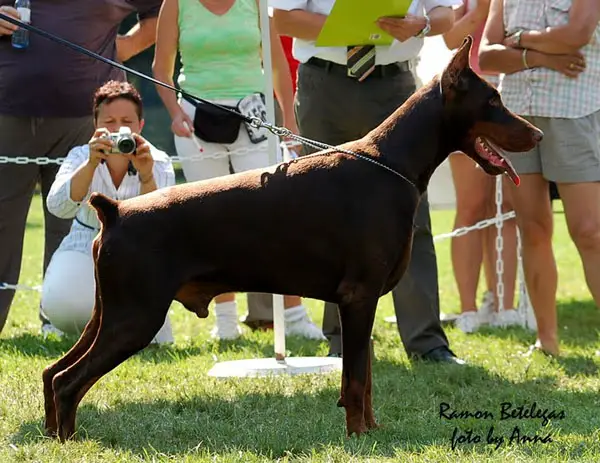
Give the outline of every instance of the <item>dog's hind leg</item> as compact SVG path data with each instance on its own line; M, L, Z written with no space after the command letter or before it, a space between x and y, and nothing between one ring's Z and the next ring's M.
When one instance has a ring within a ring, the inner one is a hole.
M42 375L43 381L45 416L45 429L48 436L55 437L58 429L57 424L56 410L53 384L53 380L56 375L76 362L91 346L97 334L100 323L100 315L101 307L99 303L98 297L96 297L96 306L92 314L92 318L85 327L83 332L79 339L71 349L61 358L53 364L45 368Z
M127 310L118 310L124 306L120 305L108 315L105 301L103 307L103 314L97 335L90 349L75 363L55 376L53 382L58 430L58 437L63 441L73 436L75 428L76 411L79 403L90 388L102 377L127 359L147 346L152 340L164 322L169 306L160 307L155 304L146 304L144 308L127 306ZM145 313L155 315L140 322L140 315Z
M55 437L58 429L57 424L56 410L53 386L53 380L56 375L76 362L92 345L97 334L100 322L102 307L99 292L96 288L95 294L95 304L90 321L86 325L79 339L65 355L53 364L45 368L42 375L44 396L45 420L45 429L48 436ZM99 244L98 240L94 240L92 247L92 253L95 261L99 251ZM96 271L94 271L94 276L97 289L99 286Z
M347 434L349 438L353 433L359 435L376 426L372 411L370 387L371 382L370 359L370 337L373 326L378 297L373 297L339 305L342 334L343 360L342 383L343 389L340 402L346 409Z
M364 412L365 424L368 429L373 429L378 427L374 414L372 406L372 361L373 355L372 351L373 347L370 341L369 344L370 348L367 362L367 383L365 388L364 405Z

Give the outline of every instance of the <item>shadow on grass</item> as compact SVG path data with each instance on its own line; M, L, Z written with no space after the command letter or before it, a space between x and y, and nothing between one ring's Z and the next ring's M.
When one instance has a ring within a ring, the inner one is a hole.
M557 390L556 378L544 375L514 383L478 366L435 365L419 363L413 366L377 360L374 365L374 410L382 427L359 438L345 439L344 410L337 408L338 386L325 387L310 393L292 395L272 392L271 378L218 380L213 390L242 388L245 381L255 382L252 392L237 392L234 399L228 394L183 392L180 399L169 401L159 399L144 401L117 400L106 408L84 403L79 409L76 440L92 439L102 446L131 452L144 460L150 454L170 455L176 458L195 453L224 455L250 453L271 459L295 456L308 456L334 446L355 457L394 457L399 450L423 453L427 447L436 446L450 452L451 437L456 426L462 431L470 429L483 436L493 424L496 434L508 437L516 425L527 435L545 435L549 432L560 430L561 436L589 436L600 427L600 419L588 405L598 400L595 392ZM528 407L535 402L538 408L565 412L564 418L555 419L544 428L540 419L501 419L501 404L505 402ZM18 446L41 441L41 415L38 420L26 422L9 440ZM489 419L447 419L440 416L440 403L449 403L453 410L490 411L494 416ZM484 443L462 446L475 454L490 455L495 450ZM586 448L568 450L566 457L577 458L576 453ZM544 444L537 444L531 452L544 452ZM135 387L131 384L122 387Z
M565 373L570 376L582 375L587 376L597 375L600 370L599 366L592 357L569 353L569 349L578 350L584 348L588 349L599 344L598 331L600 324L600 312L593 301L581 301L573 300L558 304L559 335L562 351L562 355L555 361L564 368ZM514 327L505 329L489 328L482 328L481 333L485 335L502 339L508 339L522 343L524 347L534 344L536 337L535 333L521 328Z
M4 338L0 339L0 351L9 352L14 352L18 354L35 357L39 357L54 358L59 357L68 351L78 338L75 336L66 336L62 338L51 336L45 339L40 335L36 335L29 333L23 333L19 335L11 338Z
M273 356L273 347L262 340L252 336L245 336L236 340L230 341L218 341L210 340L201 344L194 342L186 344L164 345L158 345L152 344L137 354L135 358L154 363L170 363L179 361L190 356L211 354L218 355L225 353L235 355L245 351L254 358L269 358ZM51 359L57 359L66 353L77 341L79 337L66 335L60 338L51 335L46 340L40 335L34 335L30 333L23 333L18 336L0 339L0 351L17 353L31 357L41 357ZM294 356L314 356L319 344L319 341L311 341L293 336L286 339L286 348L294 353Z

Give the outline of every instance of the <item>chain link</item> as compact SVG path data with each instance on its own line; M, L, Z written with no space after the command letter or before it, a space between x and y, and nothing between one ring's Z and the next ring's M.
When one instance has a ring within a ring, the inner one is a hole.
M394 170L370 158L361 156L355 153L297 135L284 127L277 127L265 122L258 118L254 118L251 123L257 127L264 127L280 138L287 138L288 140L281 143L283 147L294 148L305 145L321 150L326 149L331 149L358 157L375 164L399 176L404 177ZM449 238L462 236L474 230L480 230L493 225L498 226L498 222L515 218L515 213L512 211L505 214L481 221L472 226L459 228L450 233L434 236L434 242ZM175 163L184 161L192 162L210 159L217 159L234 155L241 156L255 153L256 149L251 146L229 151L225 150L213 153L200 152L194 155L182 158L178 156L170 156L171 161ZM41 157L31 158L24 156L11 157L5 156L0 156L0 164L11 163L22 165L33 163L38 165L57 164L62 164L65 158L53 158ZM27 290L40 291L40 287L31 287L23 285L14 285L0 282L0 290ZM292 159L296 157L294 150L289 149L289 154Z
M450 233L436 235L434 238L434 241L440 241L446 239L458 237L463 236L470 232L477 230L481 230L491 226L496 225L497 221L504 221L509 220L515 218L515 211L511 211L504 214L487 219L485 219L471 226L463 227L456 229Z
M498 312L502 312L505 309L504 304L504 283L503 279L504 271L504 263L503 258L504 242L502 233L503 229L503 220L496 220L496 227L497 233L495 242L496 256L496 276L497 280L496 285L496 300ZM503 185L502 176L496 176L495 192L496 216L498 218L502 216L503 190Z
M244 147L229 151L225 150L212 153L200 152L194 155L182 157L176 156L170 156L171 162L178 163L184 161L200 161L210 159L218 159L230 156L242 156L256 153L257 149L253 147ZM10 163L19 165L32 164L42 165L55 164L61 165L64 162L65 158L57 158L39 157L31 158L24 156L9 157L7 156L0 156L0 164L6 164ZM266 147L258 151L265 150L266 152Z
M477 230L481 230L493 225L497 225L497 221L503 221L512 219L516 216L514 211L510 211L510 212L488 219L483 220L471 226L457 229L450 233L437 235L434 237L434 241L439 241L455 237L463 236L470 232ZM41 291L41 286L32 287L24 285L14 285L0 282L0 290L18 290ZM523 283L521 286L522 295L520 299L522 301L528 301L526 290ZM288 154L293 158L295 153L291 152ZM519 251L518 255L520 260L521 256ZM523 298L523 290L525 293L525 298ZM521 266L518 267L521 271Z
M192 162L210 159L218 159L230 156L241 156L254 154L258 151L253 147L244 147L229 151L225 150L212 153L200 152L194 155L182 157L176 156L170 156L171 161L175 163L179 163L183 161ZM0 156L0 164L6 164L11 163L20 165L31 164L43 165L54 164L60 165L64 163L65 158L57 158L39 157L31 158L24 156L9 157L7 156ZM297 141L286 141L281 144L291 148L295 148L303 144Z

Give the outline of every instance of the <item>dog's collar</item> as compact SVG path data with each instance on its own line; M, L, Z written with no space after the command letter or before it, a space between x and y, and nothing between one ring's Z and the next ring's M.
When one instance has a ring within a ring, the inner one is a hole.
M359 159L369 162L396 175L405 181L418 191L419 190L413 181L412 181L396 170L374 158L335 146L309 139L290 132L286 135L292 139L305 145L321 150L330 150L329 153L325 152L314 153L307 156L302 156L302 159L309 157L331 154L331 153L336 152L347 154Z
M386 170L399 177L403 180L409 184L418 191L418 189L414 182L409 179L398 171L379 161L374 158L348 150L347 150L333 146L329 146L325 148L331 151L323 153L324 152L315 153L305 156L296 159L303 159L311 157L316 156L326 155L336 153L342 153L347 154L361 160L367 161L381 168Z
M349 150L344 150L335 148L337 149L335 150L343 153L348 154L362 160L370 162L394 174L402 179L408 183L414 188L418 190L417 186L412 181L402 174L396 170L385 164L369 156L364 155L353 152Z

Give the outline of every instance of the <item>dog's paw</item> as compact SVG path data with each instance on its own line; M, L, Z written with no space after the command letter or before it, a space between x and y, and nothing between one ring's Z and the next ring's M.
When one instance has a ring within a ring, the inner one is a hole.
M368 430L363 417L352 419L347 420L347 438L351 438L354 433L358 438L362 434L366 433Z
M377 429L381 427L380 423L379 425L375 420L369 421L371 420L366 420L366 426L368 430L373 430Z

